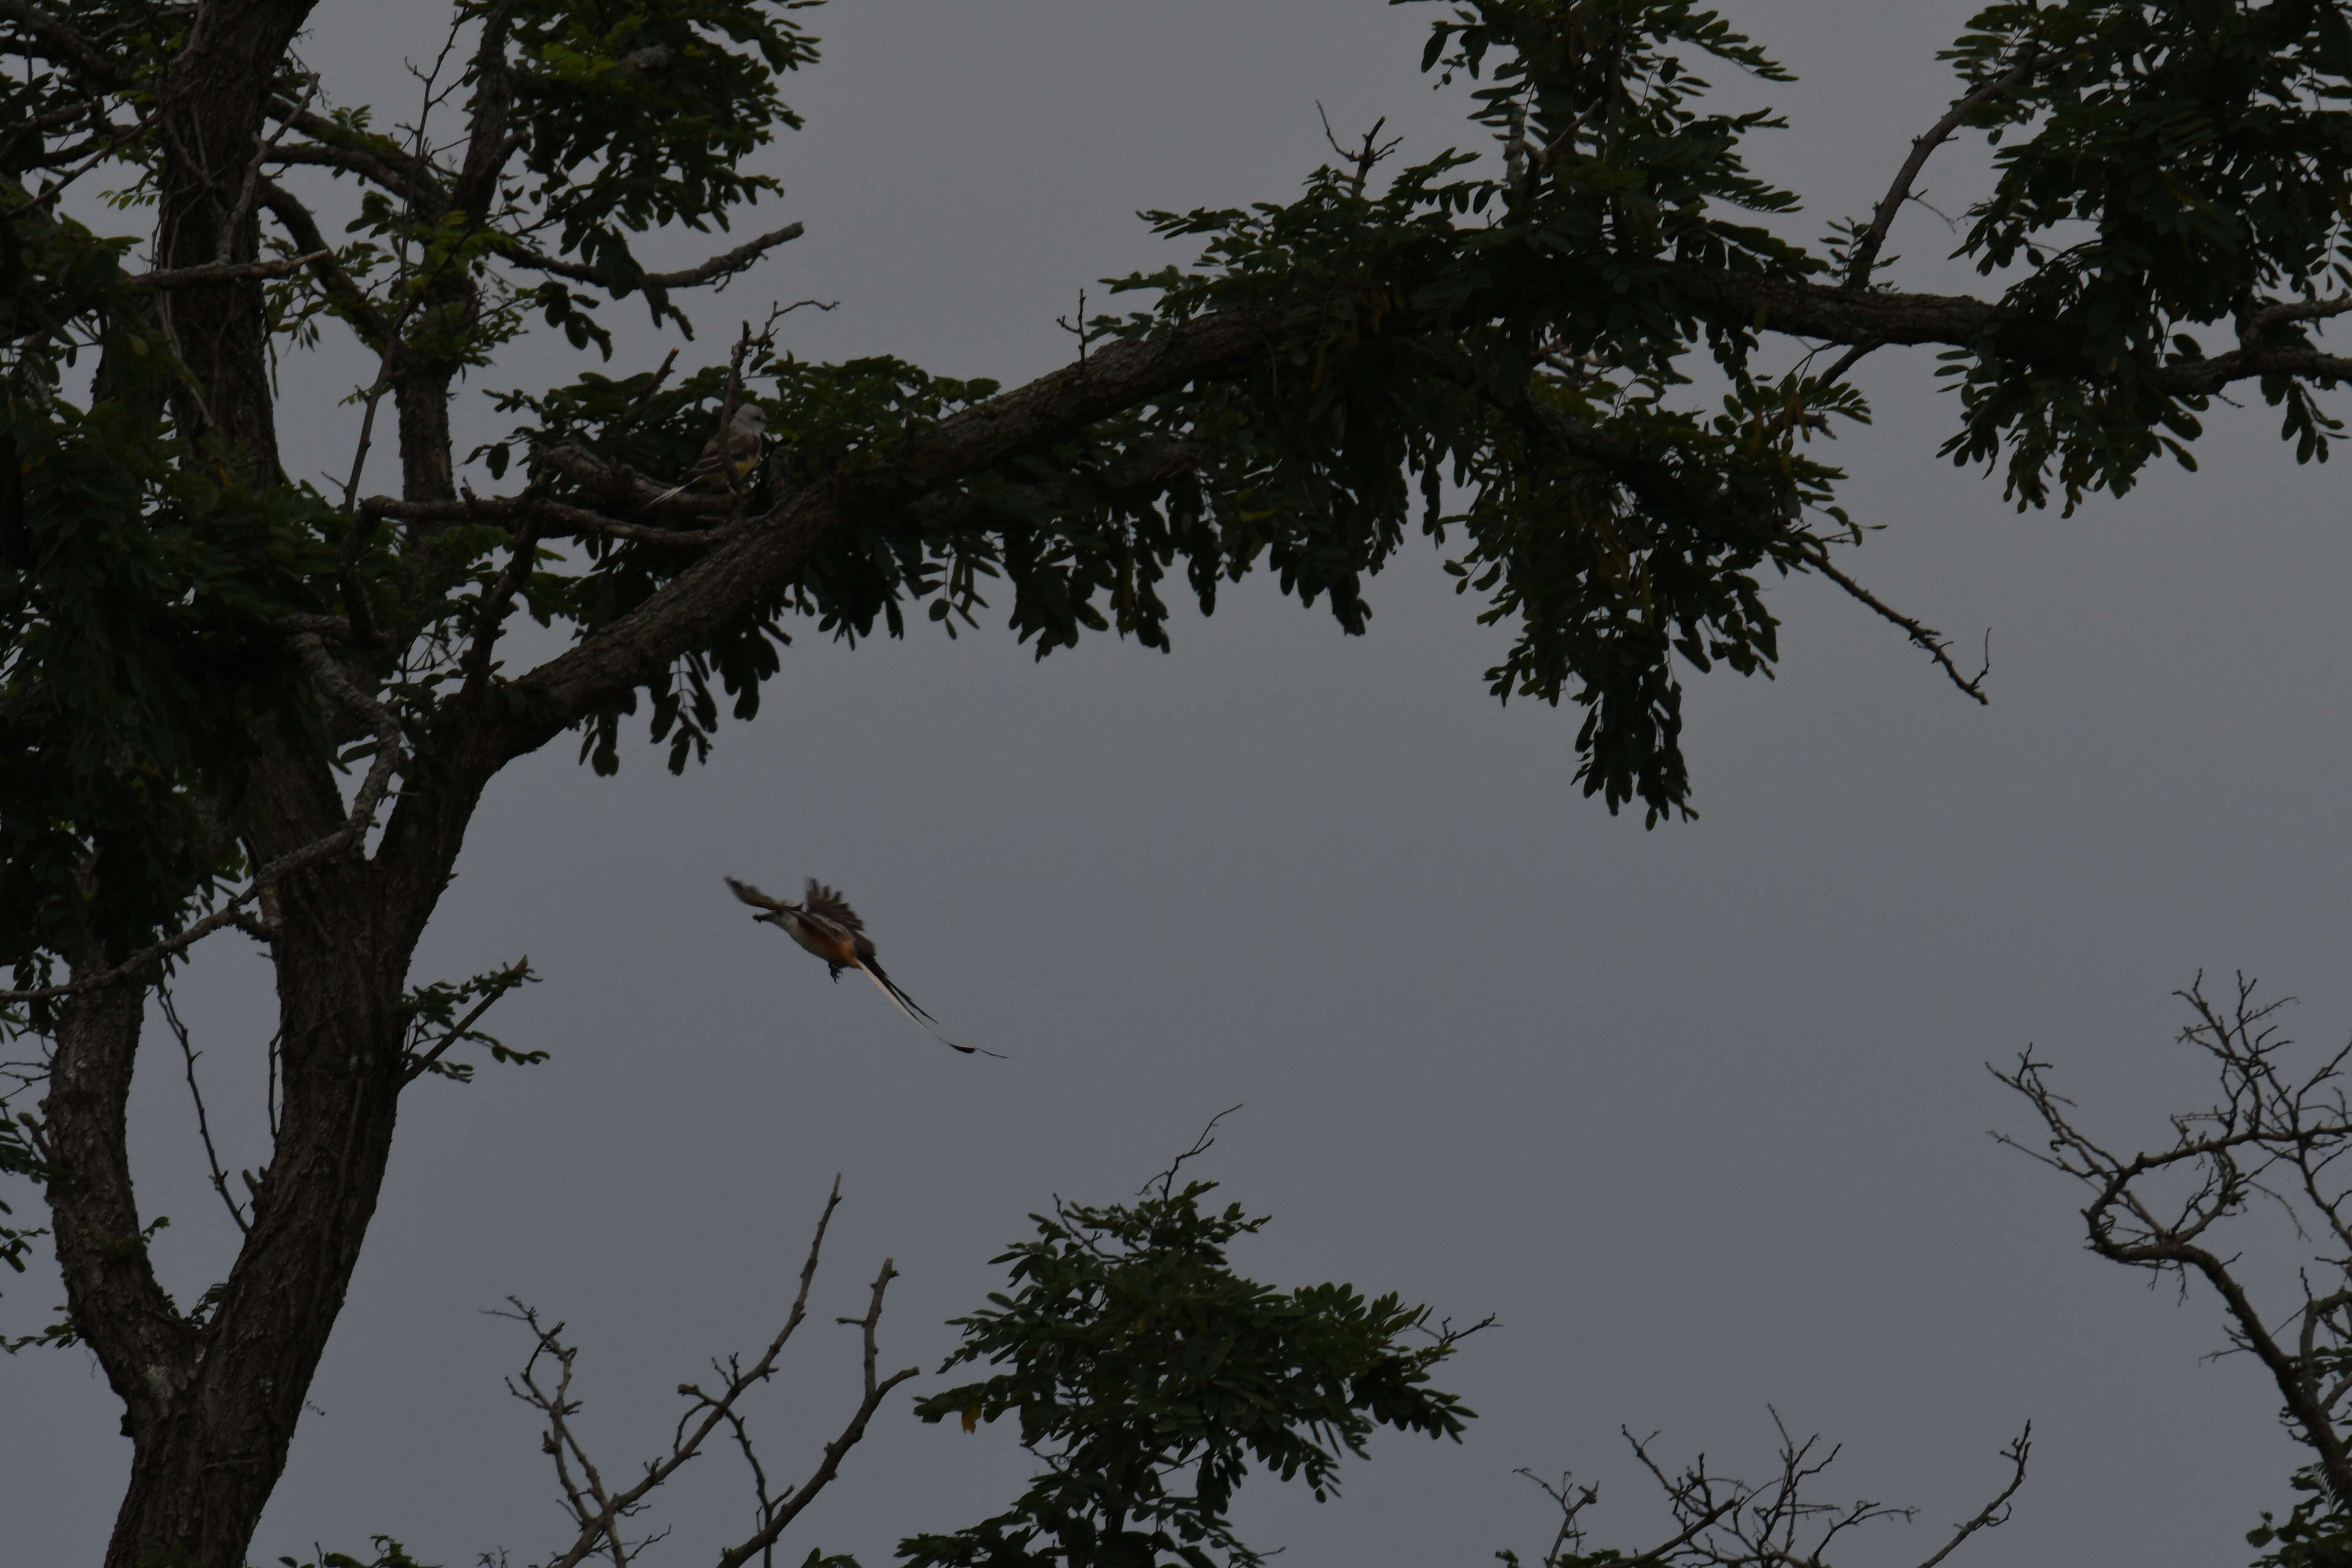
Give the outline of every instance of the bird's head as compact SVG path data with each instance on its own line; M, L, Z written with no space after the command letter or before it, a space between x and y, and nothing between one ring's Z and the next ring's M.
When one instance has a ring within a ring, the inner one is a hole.
M764 433L767 417L763 409L757 404L747 402L739 405L732 416L732 424L755 434Z

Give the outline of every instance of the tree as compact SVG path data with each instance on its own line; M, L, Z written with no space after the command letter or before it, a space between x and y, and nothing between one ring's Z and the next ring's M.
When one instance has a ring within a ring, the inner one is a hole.
M1056 1204L1053 1215L1032 1215L1038 1234L994 1260L1010 1264L1014 1294L992 1296L991 1308L959 1321L964 1342L940 1371L984 1361L1011 1370L919 1398L917 1411L927 1422L959 1416L965 1431L1017 1414L1024 1444L1047 1466L1005 1511L956 1534L908 1537L897 1554L914 1568L950 1564L1150 1564L1172 1557L1194 1568L1250 1568L1265 1561L1235 1534L1229 1514L1251 1460L1285 1481L1303 1478L1318 1500L1337 1491L1341 1454L1360 1456L1377 1426L1458 1439L1472 1414L1457 1396L1428 1387L1430 1373L1475 1329L1429 1328L1430 1310L1331 1283L1284 1292L1242 1277L1229 1266L1225 1245L1266 1225L1234 1205L1203 1210L1213 1182L1173 1185L1177 1168L1210 1145L1206 1134L1139 1202L1097 1207ZM746 1414L747 1396L774 1374L780 1356L803 1321L828 1225L842 1198L837 1179L820 1218L786 1321L759 1358L714 1361L715 1385L680 1384L688 1406L666 1451L626 1485L606 1481L572 1425L577 1347L520 1301L509 1315L530 1330L534 1349L509 1389L538 1413L572 1537L543 1559L552 1568L608 1557L618 1566L667 1531L629 1539L630 1523L714 1437L736 1446L752 1479L754 1531L719 1554L723 1565L772 1562L777 1538L831 1481L886 1395L918 1370L877 1375L877 1328L894 1265L886 1258L859 1327L863 1342L863 1399L799 1486L772 1484ZM855 1560L814 1550L808 1561L856 1568ZM1168 1484L1190 1470L1192 1491Z
M572 731L605 772L641 699L675 769L712 744L722 695L748 720L792 621L855 639L922 614L954 634L1003 582L1013 631L1047 653L1091 629L1166 646L1164 581L1179 565L1198 602L1257 566L1361 632L1363 585L1418 527L1517 643L1490 678L1496 694L1580 704L1584 791L1656 821L1687 810L1679 668L1769 670L1779 651L1762 574L1817 574L1890 620L1980 700L1934 631L1871 596L1831 553L1860 537L1811 440L1867 411L1843 374L1883 346L1938 346L1962 394L1950 457L1998 468L2021 507L2126 490L2154 458L2187 459L2207 401L2249 382L2280 410L2299 458L2324 457L2336 425L2314 400L2347 369L2314 335L2343 309L2342 92L2352 37L2336 3L1992 5L1952 47L1960 91L1868 213L1808 247L1773 228L1798 203L1745 171L1739 140L1769 117L1710 110L1701 64L1780 76L1764 51L1686 0L1482 0L1436 20L1424 65L1464 88L1499 158L1445 154L1391 174L1375 132L1283 204L1156 217L1202 248L1196 267L1123 281L1149 308L1083 321L1076 363L1009 392L882 358L810 365L747 322L725 364L641 369L513 395L516 437L476 453L506 494L461 488L449 396L537 316L584 351L604 342L599 310L633 297L684 332L682 298L793 238L789 223L676 272L647 272L630 246L656 226L718 226L772 187L737 163L793 119L779 83L816 58L796 6L762 0L458 0L420 123L388 131L332 96L293 51L308 0L3 0L0 37L23 65L1 121L8 394L1 457L0 952L15 969L12 1022L52 1043L0 1158L42 1187L76 1336L106 1367L136 1454L110 1562L165 1543L203 1563L241 1561L366 1236L408 1085L464 1069L484 1012L525 970L418 985L409 968L484 789L503 766ZM184 1308L155 1281L130 1183L124 1109L151 996L203 938L234 927L268 948L280 1000L274 1157L229 1204L247 1239L226 1279ZM1996 285L1980 300L1883 287L1886 233L1927 157L1962 129L2000 137L1999 181L1963 244ZM347 330L375 356L358 449L336 494L289 480L274 428L269 354ZM747 398L785 438L725 491L662 492ZM152 208L150 267L60 211L63 195L100 169ZM571 642L530 670L501 665L501 632L520 607ZM380 414L401 458L398 496L360 493ZM331 172L344 211L324 214L286 182L292 168ZM1696 402L1695 374L1722 382L1719 412Z

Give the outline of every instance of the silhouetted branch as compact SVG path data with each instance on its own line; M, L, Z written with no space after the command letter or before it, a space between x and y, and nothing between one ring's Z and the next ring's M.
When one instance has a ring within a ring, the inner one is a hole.
M2352 1335L2352 1183L2338 1165L2352 1150L2352 1104L2347 1104L2344 1070L2352 1045L2323 1057L2308 1071L2294 1071L2283 1058L2293 1042L2280 1036L2273 1018L2291 997L2257 1004L2254 982L2240 974L2233 1000L2219 1005L2202 993L2200 978L2178 994L2192 1014L2178 1039L2204 1054L2218 1071L2219 1094L2210 1109L2173 1115L2171 1145L2123 1156L2100 1143L2076 1125L2074 1106L2051 1086L2049 1066L2026 1050L2013 1069L1994 1076L2025 1098L2042 1125L2039 1149L1999 1132L1996 1140L2081 1183L2093 1194L2084 1212L2091 1250L2104 1258L2186 1281L2194 1275L2211 1287L2223 1303L2231 1344L2259 1360L2280 1391L2287 1426L2315 1455L2318 1472L2340 1506L2352 1504L2352 1454L2337 1424ZM2240 1254L2215 1245L2212 1233L2261 1195L2281 1204L2304 1237L2318 1236L2324 1249L2313 1261L2335 1288L2315 1287L2308 1268L2297 1273L2302 1303L2281 1319L2263 1311L2238 1274Z
M240 262L223 262L128 275L123 281L129 286L152 289L172 289L233 280L276 278L315 265L331 255L331 251L320 250L313 253Z
M1762 1486L1708 1472L1704 1455L1681 1471L1671 1471L1652 1454L1654 1437L1640 1438L1620 1428L1636 1459L1658 1485L1678 1529L1668 1540L1633 1556L1599 1555L1620 1568L1830 1568L1827 1552L1843 1536L1871 1522L1915 1517L1916 1510L1867 1500L1839 1504L1816 1500L1811 1489L1841 1453L1835 1446L1823 1452L1819 1436L1798 1440L1773 1412L1778 1436L1778 1474ZM1584 1568L1597 1559L1582 1552L1585 1513L1600 1500L1598 1487L1578 1487L1569 1473L1555 1486L1523 1469L1556 1503L1562 1517L1551 1545L1540 1561L1541 1568ZM2024 1481L2031 1426L2001 1453L2013 1466L2009 1483L1919 1568L1937 1568L1972 1535L2006 1521L2011 1500ZM1517 1563L1516 1553L1504 1552L1506 1563Z
M1909 196L1913 183L1931 154L1977 108L2024 82L2045 60L2038 51L2030 51L2008 70L1956 101L1939 121L1914 142L1910 153L1875 209L1873 224L1858 242L1848 267L1844 286L1856 289L1866 287L1882 247L1902 205Z
M247 1215L232 1195L209 1131L208 1119L195 1073L195 1060L199 1053L194 1049L189 1031L178 1015L167 985L156 988L162 1012L183 1053L185 1076L195 1111L197 1126L206 1158L211 1183L241 1233L249 1233L250 1226Z
M1990 702L1981 685L1990 669L1988 631L1984 661L1975 677L1963 677L1947 651L1950 643L1939 632L1892 607L1830 562L1826 549L1817 546L1806 552L1811 567L1875 614L1904 630L1915 645L1927 652L1961 691L1984 706Z
M516 1300L512 1311L494 1313L526 1324L536 1339L531 1355L508 1389L545 1418L541 1445L555 1468L564 1506L578 1528L572 1543L548 1560L547 1568L573 1568L592 1556L609 1556L616 1568L624 1568L646 1541L629 1542L620 1533L623 1522L643 1510L650 1495L700 1453L711 1436L723 1427L743 1455L752 1473L758 1527L751 1536L719 1554L721 1568L737 1568L757 1556L768 1561L782 1532L835 1477L842 1459L860 1439L884 1395L917 1373L915 1367L877 1377L877 1331L887 1285L897 1272L887 1258L872 1286L868 1309L862 1317L838 1320L862 1329L863 1395L857 1407L805 1480L782 1497L775 1496L740 1406L751 1389L772 1377L781 1352L803 1320L826 1229L841 1198L836 1177L815 1231L786 1321L760 1357L747 1368L735 1356L712 1363L721 1381L713 1390L685 1383L678 1390L688 1401L664 1457L646 1466L640 1480L617 1491L607 1485L569 1421L580 1405L571 1392L578 1350L562 1340L563 1324L545 1325L534 1310Z

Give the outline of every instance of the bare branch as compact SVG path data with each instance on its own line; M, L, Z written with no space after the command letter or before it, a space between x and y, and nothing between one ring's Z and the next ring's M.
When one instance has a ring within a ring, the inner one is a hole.
M773 1375L781 1352L804 1320L826 1230L841 1199L837 1176L818 1221L787 1319L761 1356L746 1368L731 1357L715 1365L723 1381L714 1392L690 1383L679 1386L688 1402L665 1457L646 1465L637 1482L619 1491L608 1490L569 1424L578 1406L570 1391L577 1350L562 1340L562 1324L545 1326L532 1309L515 1301L513 1311L495 1313L525 1323L537 1341L530 1359L509 1386L511 1393L542 1415L547 1424L541 1445L555 1465L565 1507L579 1528L570 1545L549 1558L547 1568L573 1568L593 1556L607 1555L621 1568L637 1546L623 1540L621 1523L641 1511L651 1493L698 1455L713 1434L724 1428L752 1468L759 1527L751 1536L720 1554L722 1568L733 1568L769 1551L786 1528L835 1478L844 1457L862 1437L883 1396L917 1373L915 1367L878 1377L877 1337L887 1286L897 1271L886 1258L863 1318L841 1320L862 1328L862 1397L852 1417L825 1447L819 1465L802 1484L782 1498L774 1497L740 1406L747 1393ZM543 1359L559 1368L551 1387L536 1370Z
M228 264L240 230L252 214L265 164L292 126L291 119L284 121L260 143L251 160L239 188L237 198L221 231L215 262L222 265ZM306 77L302 97L295 110L298 115L305 111L322 84L322 77L314 70Z
M536 524L541 537L594 535L683 547L709 547L730 536L730 528L687 530L624 522L589 510L525 492L517 496L483 498L467 495L457 500L414 502L388 497L371 497L361 500L359 515L425 521L527 522ZM580 469L616 482L650 489L645 482L610 468L577 447L566 447L567 458L581 459ZM693 510L708 512L729 498L706 496L679 496L675 500L697 502Z
M2352 1149L2352 1106L2347 1103L2343 1075L2352 1045L2326 1056L2309 1072L2290 1076L2280 1058L2289 1045L2270 1021L2284 1002L2256 1003L2253 983L2241 974L2233 1004L2225 1008L2203 995L2200 981L2179 994L2193 1015L2179 1038L2206 1055L2219 1070L2220 1095L2210 1110L2173 1116L2173 1145L2123 1157L2102 1146L2075 1126L2069 1103L2050 1087L2047 1066L2027 1051L2014 1069L1995 1076L2027 1100L2042 1123L2046 1149L2027 1153L2084 1184L2093 1195L2084 1213L2090 1247L2100 1258L2179 1279L2201 1278L2221 1300L2230 1342L2260 1361L2280 1393L2288 1427L2311 1450L2332 1494L2352 1503L2352 1452L2334 1418L2347 1355L2351 1352L2352 1259L2343 1249L2347 1183L2330 1173ZM2236 1272L2239 1260L2206 1244L2209 1231L2242 1212L2256 1194L2276 1198L2298 1222L2315 1217L2337 1248L2315 1261L2343 1282L2332 1290L2315 1289L2305 1268L2301 1277L2302 1305L2285 1320L2298 1331L2284 1343ZM2273 1173L2291 1178L2291 1184L2272 1184Z
M1974 1517L1957 1527L1955 1535L1938 1551L1920 1564L1920 1568L1935 1568L1969 1539L1980 1531L1997 1527L2009 1520L2011 1500L2025 1481L2031 1447L2032 1423L2028 1422L2017 1438L2002 1451L2001 1457L2012 1462L2012 1476L2002 1490Z
M279 146L272 151L268 160L270 164L320 166L356 174L400 199L421 216L437 216L447 202L429 173L405 159L344 142L310 142ZM320 122L331 130L331 122Z
M2045 62L2039 51L2030 51L2005 72L1958 100L1937 122L1913 142L1911 151L1878 205L1871 226L1858 243L1850 262L1843 286L1852 290L1866 288L1881 248L1918 174L1933 153L1976 109L2022 83Z
M195 1060L199 1053L194 1049L189 1031L177 1014L168 986L156 987L161 1011L183 1052L186 1080L194 1103L200 1137L206 1157L211 1183L241 1233L249 1234L250 1225L245 1212L232 1195L209 1131L208 1120L195 1073Z
M516 597L528 584L538 562L540 519L527 512L521 527L515 531L509 548L509 560L492 586L483 595L473 637L460 665L464 677L458 696L459 702L478 702L490 679L495 647Z
M1931 627L1893 608L1830 562L1825 547L1817 545L1806 553L1812 568L1883 618L1905 630L1912 642L1927 653L1961 691L1982 705L1989 705L1990 699L1981 689L1990 668L1988 631L1984 662L1976 676L1964 678L1948 655L1949 641Z
M1392 153L1402 142L1402 137L1381 142L1378 136L1385 125L1385 115L1378 119L1365 134L1360 146L1353 149L1343 146L1338 140L1323 106L1318 100L1317 108L1326 139L1336 153L1352 168L1350 185L1352 195L1361 197L1372 169Z

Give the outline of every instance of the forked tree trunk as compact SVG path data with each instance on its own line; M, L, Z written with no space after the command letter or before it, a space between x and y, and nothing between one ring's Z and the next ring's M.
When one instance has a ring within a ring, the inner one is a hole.
M123 1403L133 1454L131 1481L106 1557L107 1568L150 1568L156 1563L239 1568L285 1461L305 1397L342 1303L377 1202L391 1150L404 1067L401 999L418 914L387 924L375 868L349 857L288 879L279 886L275 959L280 1007L282 1104L277 1144L252 1200L251 1228L208 1317L200 1326L182 1316L156 1281L146 1255L129 1176L126 1114L146 989L131 982L71 1003L59 1035L47 1109L58 1174L49 1195L71 1313ZM260 767L256 804L268 821L262 853L331 832L342 810L331 776L314 758L277 751Z
M253 1198L249 1233L207 1317L184 1317L154 1278L130 1178L126 1115L150 974L72 1000L63 1008L47 1107L55 1176L47 1190L71 1318L122 1401L133 1452L131 1480L106 1556L107 1568L239 1568L288 1456L292 1435L369 1228L392 1147L406 1042L400 1007L410 954L454 854L462 821L425 865L394 874L354 855L305 868L276 888L274 954L280 1014L282 1106L277 1143ZM159 103L160 184L154 262L164 268L251 258L256 248L253 186L269 85L313 0L215 0L200 7ZM171 292L163 319L190 377L174 411L204 455L258 483L279 478L260 284L247 280ZM319 738L260 722L253 779L233 820L253 854L265 860L335 831L347 809ZM104 954L81 953L77 968L104 968Z

